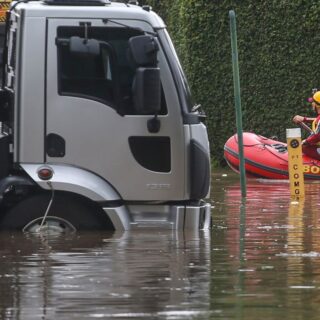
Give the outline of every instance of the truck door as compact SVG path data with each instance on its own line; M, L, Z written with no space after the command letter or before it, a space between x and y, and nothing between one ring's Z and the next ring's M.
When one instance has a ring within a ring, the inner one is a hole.
M109 19L107 23L101 19L74 19L49 19L47 33L46 112L46 138L45 159L47 163L75 166L94 173L108 181L119 193L124 200L183 200L185 196L185 137L176 89L163 53L160 48L158 57L161 75L162 91L161 111L159 117L161 126L158 133L149 132L146 122L154 116L136 114L132 102L132 85L134 80L135 70L128 57L128 41L131 37L143 34L136 28L123 27ZM86 54L75 54L69 48L68 39L75 36L96 39L105 43L98 55ZM122 25L138 24L133 22L121 20ZM139 22L141 28L151 28L145 23Z

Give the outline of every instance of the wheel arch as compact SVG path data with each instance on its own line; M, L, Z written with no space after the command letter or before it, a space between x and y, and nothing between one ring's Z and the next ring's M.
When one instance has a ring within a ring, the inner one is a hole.
M53 177L50 180L53 190L69 192L81 195L95 202L120 201L121 197L112 185L97 175L84 169L62 164L51 164L47 166L53 169ZM42 180L39 178L37 173L39 169L44 164L21 164L21 166L26 173L44 190L50 190L50 186L47 181Z

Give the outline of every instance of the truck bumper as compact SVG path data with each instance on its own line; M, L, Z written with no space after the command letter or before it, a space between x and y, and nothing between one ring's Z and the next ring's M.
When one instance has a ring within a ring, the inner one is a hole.
M129 230L147 228L178 230L194 230L209 229L211 224L211 204L203 202L199 205L194 206L192 205L133 205L103 208L106 213L113 223L115 230Z

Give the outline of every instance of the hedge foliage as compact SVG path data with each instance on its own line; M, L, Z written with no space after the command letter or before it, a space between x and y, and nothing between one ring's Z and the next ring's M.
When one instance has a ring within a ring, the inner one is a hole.
M229 10L235 10L237 21L238 47L241 89L241 100L243 115L243 131L252 131L265 136L278 136L280 140L285 140L285 129L295 127L291 120L295 114L312 115L311 109L305 100L310 96L312 88L319 87L320 37L319 27L320 8L318 0L205 0L145 0L144 3L150 4L163 18L172 37L188 78L196 101L202 105L206 111L212 156L216 164L225 164L223 157L223 147L226 140L236 132L236 128L229 17Z

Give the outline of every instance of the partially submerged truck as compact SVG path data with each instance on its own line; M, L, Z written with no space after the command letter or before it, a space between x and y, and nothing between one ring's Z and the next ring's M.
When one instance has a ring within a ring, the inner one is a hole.
M176 230L197 230L210 227L210 204L205 199L209 197L210 181L210 158L208 137L201 108L193 103L187 82L163 21L149 7L103 0L55 0L33 1L24 0L12 3L7 15L3 62L3 76L0 94L0 230L38 231L40 227L61 232L88 229L126 230L149 227L165 228Z

